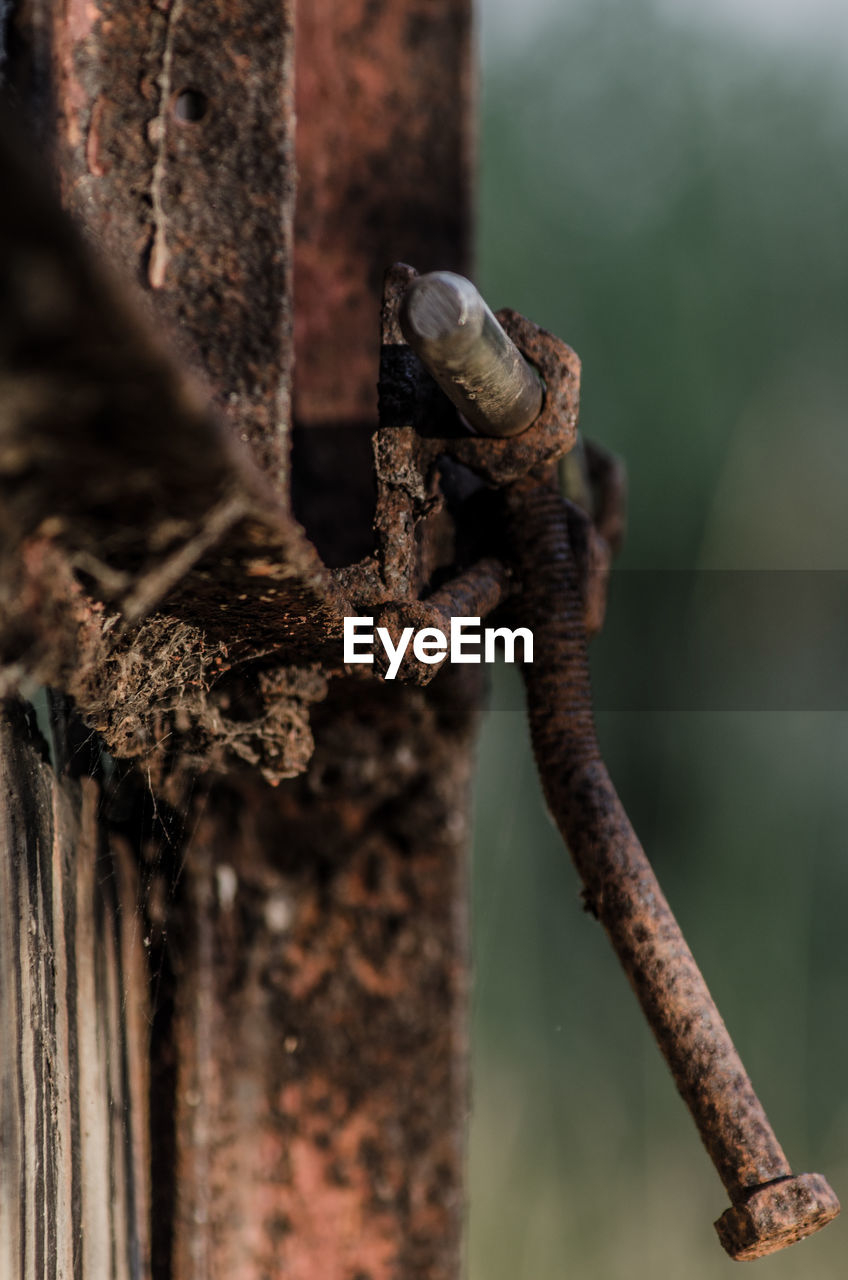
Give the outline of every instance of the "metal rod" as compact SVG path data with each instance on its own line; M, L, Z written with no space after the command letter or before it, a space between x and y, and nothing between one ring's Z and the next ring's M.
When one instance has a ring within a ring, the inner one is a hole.
M390 602L383 608L378 625L388 628L393 641L397 643L404 628L411 625L417 630L434 627L446 632L450 630L452 619L456 617L486 617L503 602L509 591L511 579L509 571L501 561L488 556L451 580L425 600ZM437 673L442 664L421 662L407 651L399 670L400 677L422 686L428 684Z
M554 488L528 479L510 487L507 500L527 623L534 632L534 663L523 667L533 748L547 802L584 882L587 907L605 927L732 1203L715 1225L722 1244L735 1259L750 1259L774 1252L822 1227L839 1213L839 1202L824 1178L817 1174L794 1175L612 783L601 758L594 728L579 577L570 551L566 507Z
M402 300L399 319L404 337L437 383L474 429L487 436L513 436L525 430L537 417L543 404L544 388L538 373L523 357L495 317L473 284L463 276L448 272L436 272L416 278Z

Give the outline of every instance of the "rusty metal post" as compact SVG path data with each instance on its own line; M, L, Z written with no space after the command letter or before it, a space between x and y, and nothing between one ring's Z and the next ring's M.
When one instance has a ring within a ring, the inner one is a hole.
M426 4L403 0L305 0L296 7L296 151L298 182L294 251L295 353L294 419L303 427L373 425L379 338L373 319L379 313L384 271L395 261L415 262L423 270L467 271L470 259L474 73L471 52L471 0L432 0Z
M13 11L17 55L10 72L20 110L36 115L67 206L82 224L167 354L192 371L171 388L187 413L208 399L232 433L233 454L198 421L198 466L220 479L218 525L199 530L175 511L159 544L171 577L141 582L123 622L161 605L186 641L179 657L154 642L152 660L178 672L175 719L186 723L181 690L222 693L213 713L222 754L208 772L176 749L177 727L157 705L144 708L152 736L136 780L155 791L157 839L139 822L130 841L149 892L137 920L140 937L151 938L151 1024L125 1026L129 1070L137 1074L151 1062L152 1211L142 1193L109 1206L123 1234L130 1209L142 1215L140 1254L114 1276L156 1274L179 1280L254 1280L280 1272L294 1279L455 1280L460 1273L466 1100L466 941L464 860L475 692L455 689L445 697L339 680L309 725L305 706L327 688L315 665L342 666L331 642L339 605L333 581L291 517L289 464L294 397L301 426L376 427L380 294L383 269L401 255L464 269L468 261L471 74L469 0L318 3L179 0L141 10L124 0L63 7L36 0ZM106 582L95 546L66 572L68 590L98 637L103 599L88 599ZM160 489L158 445L123 470L133 493ZM56 1192L34 1166L24 1214L35 1231L38 1200ZM133 717L146 696L120 697L104 718L110 729ZM232 464L258 501L227 505ZM191 490L191 450L179 449L169 479ZM245 652L261 656L226 688L226 665ZM60 1258L78 1238L59 1200ZM82 1280L108 1275L100 1252L83 1258ZM109 822L90 805L91 840L107 841ZM125 1095L95 1079L96 1108ZM225 527L241 522L236 545L219 552ZM118 359L113 383L122 387L136 366ZM73 684L76 653L54 667ZM220 662L205 668L212 633ZM285 627L267 625L282 601ZM292 390L293 344L298 346L298 383ZM28 1259L17 1258L8 1273L17 1280ZM307 526L315 513L299 493ZM372 511L355 512L368 529Z

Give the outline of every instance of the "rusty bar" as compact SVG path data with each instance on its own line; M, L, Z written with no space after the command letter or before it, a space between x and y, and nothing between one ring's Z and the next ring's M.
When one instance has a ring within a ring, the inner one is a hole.
M448 631L453 617L485 617L503 603L509 592L511 580L508 568L496 558L487 557L454 578L423 601L400 601L387 603L380 614L378 625L387 628L396 644L405 627L412 626L416 630L431 628ZM398 674L401 679L423 686L429 684L445 662L422 663L408 650L401 663ZM378 656L378 671L381 660Z
M587 907L602 922L633 987L708 1152L733 1204L715 1224L722 1244L735 1259L749 1259L775 1252L822 1227L839 1213L839 1202L824 1178L816 1174L793 1175L702 976L669 907L601 759L594 728L579 581L569 545L566 506L553 488L529 479L515 484L507 495L519 571L523 577L525 617L534 632L534 663L523 667L532 740L546 799L584 882Z
M56 88L54 156L64 201L164 335L170 349L182 357L206 387L234 434L270 479L286 482L292 353L292 242L294 211L293 7L289 0L274 5L265 0L191 0L140 7L125 0L96 0L82 8L38 1L16 7L12 20L17 43L32 44L39 27L49 31L53 66L39 71Z
M175 1280L259 1280L268 1276L313 1280L457 1280L461 1270L466 1062L467 937L463 902L473 706L454 683L440 703L431 691L338 681L313 720L317 748L306 774L273 790L247 774L197 788L179 902L169 907L168 933L180 939L179 964L192 981L178 993L176 1093L182 1114L179 1154Z
M394 261L414 262L424 271L443 266L467 272L470 258L474 79L469 0L301 0L296 4L296 153L298 180L294 256L294 418L300 426L374 424L378 338L373 321L379 310L383 271Z
M404 336L435 380L473 428L484 435L509 436L520 434L538 417L543 401L543 386L540 378L503 329L473 284L460 274L442 271L418 277L409 287L401 305L400 320Z
M429 597L425 604L448 625L453 616L486 616L501 604L508 592L510 583L510 572L497 558L487 557L456 577Z

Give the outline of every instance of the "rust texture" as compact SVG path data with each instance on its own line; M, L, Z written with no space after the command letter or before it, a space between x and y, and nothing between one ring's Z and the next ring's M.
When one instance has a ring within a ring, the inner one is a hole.
M412 626L416 631L425 628L436 628L448 634L452 617L486 617L508 598L510 586L510 572L500 560L490 557L479 562L470 569L451 579L447 585L420 602L402 602L385 606L378 620L378 625L387 628L396 644L404 627ZM441 664L431 665L417 662L409 649L398 670L398 677L420 685L427 685L438 672Z
M734 1258L747 1259L770 1254L818 1230L839 1213L839 1202L824 1178L816 1174L793 1175L721 1018L611 782L600 755L594 725L586 648L587 634L602 624L610 556L624 534L624 476L616 460L596 446L581 446L574 459L562 460L576 442L578 361L567 357L564 396L552 370L561 343L517 318L508 316L508 331L523 354L543 372L547 392L540 419L517 439L525 454L505 463L502 455L486 478L504 483L509 547L519 590L511 609L534 633L534 661L522 664L533 747L548 805L568 845L584 884L587 909L604 925L733 1205L716 1224L721 1243ZM394 601L381 615L396 639L402 626L441 625L454 612L501 603L507 581L485 560L467 573L453 577L425 603ZM389 420L404 429L404 395L422 384L413 364L396 354L391 369ZM430 420L431 448L448 452L443 423L434 430ZM501 452L504 441L475 439L472 444L481 454ZM427 452L410 437L401 443L406 458L420 460ZM408 661L401 673L409 680L426 681L425 670ZM464 377L459 342L456 359L445 357L454 377ZM559 493L558 479L577 501L565 501ZM402 272L395 268L394 289L402 284Z
M16 287L0 297L0 355L9 390L0 419L0 490L8 539L0 572L0 632L7 688L29 675L64 689L121 762L122 851L145 876L144 909L121 906L149 945L152 1021L109 1024L136 1082L150 1069L151 1150L131 1144L152 1182L152 1211L140 1191L134 1206L152 1229L150 1275L175 1280L259 1279L275 1273L332 1280L454 1280L460 1273L466 1079L465 844L470 745L479 692L474 682L445 679L428 693L341 677L341 618L365 600L377 607L395 593L387 554L330 573L290 513L289 480L294 164L292 8L256 0L207 6L186 0L139 9L119 0L56 7L38 0L15 11L17 114L37 113L64 200L84 230L84 246L11 153L2 157L10 191L2 266ZM301 7L298 85L300 104L297 274L303 422L375 418L379 295L385 264L403 253L463 268L466 260L470 65L467 2ZM437 457L399 476L418 496L399 552L404 595L415 595L452 561L455 530L439 491ZM89 1100L98 1116L114 1097L102 1072L90 1078ZM106 1274L93 1231L82 1280ZM104 812L91 817L98 842L116 835ZM148 1276L147 1254L136 1257L133 1278ZM65 1222L61 1247L78 1238Z
M534 663L523 667L533 748L548 803L584 882L587 907L602 923L620 959L733 1205L717 1225L722 1242L734 1258L761 1257L817 1230L838 1214L839 1204L826 1182L816 1174L794 1178L716 1007L619 800L601 758L593 722L581 592L570 549L566 506L554 486L529 478L512 486L507 495L518 572L522 581L522 612L535 637Z
M292 301L291 277L294 188L293 137L293 16L289 3L269 5L266 0L177 0L141 8L117 0L68 4L58 17L49 13L56 106L55 156L65 202L126 284L137 280L147 310L200 377L233 430L269 476L281 478L286 472ZM18 38L29 43L33 26L48 15L37 2L22 13ZM193 106L186 120L185 93Z
M544 402L536 421L516 438L474 437L403 336L401 315L418 273L399 262L387 272L383 297L379 428L374 442L378 487L377 510L378 551L372 567L380 585L357 595L356 574L364 574L364 562L345 583L368 608L382 602L378 625L386 626L396 643L404 627L449 629L451 616L488 616L508 601L513 585L499 532L501 513L478 502L485 486L502 485L543 464L565 457L576 441L581 362L569 346L512 311L499 311L497 318L520 349L520 357L537 367L545 382ZM597 445L581 449L589 512L569 507L586 625L591 634L601 629L604 616L612 552L623 538L623 467ZM402 680L427 686L442 667L417 661L410 649L397 672ZM437 532L448 507L459 536L449 536L445 545ZM466 495L452 504L445 495L452 485ZM448 464L456 470L452 477L439 472Z
M399 324L399 307L409 283L416 275L414 269L398 262L386 273L381 308L381 336L379 398L379 429L373 441L377 489L375 525L379 571L387 599L417 599L428 575L421 563L418 527L440 503L435 465L437 454L420 430L428 420L428 409L439 402L435 385L428 396L423 368L405 343Z
M287 1275L297 1280L397 1279L453 1280L459 1275L463 1204L467 952L464 871L472 701L454 685L439 701L414 690L373 683L335 687L316 716L316 753L303 777L274 791L246 778L197 793L196 824L185 851L186 877L166 927L179 939L172 952L179 981L175 999L175 1040L180 1047L175 1099L178 1157L175 1280L209 1276Z
M403 338L399 318L403 300L417 273L410 267L399 262L387 273L383 296L380 383L380 425L374 444L378 491L376 525L378 539L377 560L386 600L416 600L442 565L432 555L439 538L430 536L446 503L438 468L443 458L455 462L489 485L502 485L567 452L575 441L579 398L580 363L572 349L555 337L509 309L497 313L497 319L526 359L537 368L546 385L543 408L535 422L518 437L494 439L472 436ZM455 560L455 546L445 546L442 564L451 565Z
M473 436L404 338L400 317L418 273L406 264L397 263L387 272L383 297L379 428L374 443L378 487L377 516L378 549L373 568L381 586L361 595L354 577L344 579L348 589L370 606L382 602L380 625L387 626L396 641L404 627L449 626L451 616L487 616L507 600L512 588L499 533L501 514L478 501L488 487L501 486L567 454L576 442L580 376L580 360L567 344L511 310L499 311L496 317L524 359L538 370L546 385L542 409L533 424L514 438ZM589 631L599 630L603 620L613 544L619 546L623 530L623 479L621 466L605 451L592 447L593 475L585 484L591 495L591 513L572 508L581 589ZM426 686L441 668L420 663L408 652L400 668L400 678ZM439 520L449 508L460 536L449 537L439 560ZM465 495L451 503L445 494L452 486ZM444 466L455 469L445 484Z
M613 554L620 551L624 540L626 525L627 493L627 480L625 466L618 457L591 440L585 440L584 451L588 483L591 495L591 513L594 526Z
M332 575L291 517L285 497L256 466L247 445L234 437L198 382L175 369L133 300L124 298L67 225L7 131L0 160L17 197L2 208L2 266L9 286L0 305L0 350L10 390L0 417L0 478L5 536L0 602L4 688L13 688L22 673L71 692L85 722L99 731L115 756L140 758L156 774L178 753L189 766L221 769L238 760L259 765L271 780L296 774L309 757L308 707L325 691L325 676L340 672L342 616L393 599L416 599L454 558L457 544L441 489L440 459L461 459L490 479L514 473L566 446L576 417L577 358L527 322L515 322L545 368L551 411L490 464L480 441L462 437L456 416L421 369L409 373L409 353L397 328L396 307L413 272L400 266L391 274L384 313L382 422L376 440L378 554ZM249 688L248 712L236 705Z
M622 548L626 523L626 474L622 461L597 444L578 435L574 448L558 462L559 490L568 501L569 541L581 582L586 630L590 638L603 628L613 556Z
M12 13L14 56L7 68L17 120L3 121L2 175L13 198L3 202L3 307L0 342L6 389L0 430L5 528L0 613L4 689L15 688L23 674L67 690L116 756L138 758L157 777L180 755L188 768L258 764L272 781L302 771L312 749L307 708L327 687L317 668L338 665L336 636L348 604L291 514L288 492L294 191L292 10L258 1L210 6L180 0L139 10L118 0L60 8L38 0ZM8 128L34 116L52 158L63 199L82 227L92 254L63 222Z
M285 493L291 308L292 133L290 11L258 3L208 8L177 2L139 13L118 2L22 15L20 36L43 58L36 32L51 29L52 76L61 108L52 143L64 199L133 296L123 302L41 197L15 208L9 255L26 246L29 261L10 300L3 355L22 396L4 423L8 576L5 580L4 655L10 683L26 672L62 685L117 756L138 760L164 814L194 800L186 830L161 841L146 905L156 997L152 1038L154 1274L178 1278L269 1275L455 1278L460 1268L465 1080L465 946L462 868L474 688L448 683L447 704L409 689L338 685L310 726L306 713L340 665L334 645L349 596L389 599L393 573L375 559L332 579L291 518ZM347 346L318 332L303 361L304 419L310 421L309 375L321 420L372 414L375 399L378 295L384 262L405 251L465 265L468 9L458 5L364 9L351 30L345 11L303 12L300 85L319 74L318 99L301 116L304 324L310 326L309 247L325 314L352 324ZM410 550L405 589L415 593L453 554L450 521L440 506L435 455L413 481L425 494L404 534ZM351 100L374 117L351 158L334 140L358 116ZM133 1073L147 1063L145 1030L123 1024ZM330 62L310 55L309 23L332 50ZM316 733L318 744L306 775L274 791L264 783L305 770ZM83 1274L104 1274L93 1232ZM98 1076L88 1092L95 1109L111 1096ZM15 329L12 312L30 307L31 329ZM426 206L435 166L445 180ZM194 378L173 372L173 352Z
M413 481L442 454L461 464L490 485L500 486L524 475L531 468L556 459L571 449L576 439L579 402L580 360L567 344L514 311L505 308L494 314L505 332L546 383L542 409L533 424L515 438L480 437L470 433L403 338L398 317L406 293L417 276L416 270L399 262L387 273L383 305L383 338L380 385L380 428L376 443L379 481L381 451L403 449L401 457L385 468L384 486L398 488Z
M754 1190L743 1203L729 1208L715 1224L722 1246L735 1260L753 1260L794 1244L830 1222L839 1212L839 1202L826 1180L820 1174L804 1174Z
M423 269L467 270L470 220L472 67L470 43L471 0L305 0L297 7L297 75L296 80L298 192L295 231L294 283L296 365L295 418L304 425L373 422L379 341L374 329L386 266L397 260L413 261Z
M572 447L576 436L579 397L580 361L572 349L558 338L509 308L494 313L498 321L529 363L536 367L545 384L545 395L541 412L531 426L514 438L488 439L466 436L448 442L446 452L490 483L500 486L525 474L531 467L555 460Z
M302 768L312 746L304 711L325 687L313 665L328 653L333 657L347 603L278 495L191 379L176 371L135 311L85 252L7 128L0 135L0 165L14 195L0 207L0 350L6 391L0 411L0 662L7 691L25 674L71 692L85 721L100 732L114 756L141 758L156 771L166 763L158 743L180 741L185 758L222 768L235 759L261 763L272 777L288 776ZM249 716L233 708L240 681L248 677L259 693ZM306 652L309 661L299 677L291 667Z
M509 573L467 528L487 489L506 486L517 577L537 650L525 672L532 733L546 795L585 882L587 903L608 931L733 1204L716 1227L732 1257L759 1257L817 1230L839 1212L835 1196L820 1175L793 1175L602 764L594 737L584 635L601 624L609 555L621 538L621 473L600 451L585 451L585 510L565 507L541 477L575 443L580 361L564 343L509 310L497 319L546 384L542 413L519 437L489 441L469 435L413 362L397 327L398 302L416 272L396 265L383 295L375 553L331 575L292 517L288 500L293 296L300 424L358 425L373 418L377 341L373 328L385 262L407 256L426 267L466 267L469 89L468 0L300 4L297 61L299 200L294 207L293 8L260 0L174 0L139 12L122 0L53 7L39 0L14 11L17 109L38 112L65 201L132 298L117 297L10 147L0 157L13 198L4 204L0 351L7 388L0 426L2 660L8 689L30 674L62 686L116 754L140 760L161 804L189 805L189 821L150 878L146 909L160 990L152 1031L153 1152L146 1150L147 1012L139 950L119 927L135 913L140 846L104 821L93 781L62 791L71 818L48 819L61 806L44 770L14 753L33 741L18 715L8 760L22 798L3 810L19 862L5 867L0 967L5 1010L18 1028L13 1070L1 1078L17 1127L3 1182L25 1188L12 1271L82 1238L82 1275L144 1276L151 1218L154 1273L180 1280L222 1276L456 1280L460 1258L466 956L461 907L469 744L478 690L452 672L426 692L339 679L339 621L355 606L446 619L458 608L488 612L511 590ZM75 983L47 964L74 932ZM104 838L113 885L103 890Z

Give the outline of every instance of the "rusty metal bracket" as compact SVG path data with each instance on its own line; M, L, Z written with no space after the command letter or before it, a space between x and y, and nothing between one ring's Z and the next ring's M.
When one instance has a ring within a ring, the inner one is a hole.
M442 454L465 466L490 485L500 487L567 453L576 444L581 361L566 343L509 308L496 312L496 318L527 361L536 368L546 388L539 417L519 435L499 438L471 434L459 420L406 343L400 327L399 312L405 293L418 274L405 264L397 264L387 273L382 316L381 423L378 437L378 481L396 488L399 472L387 475L379 465L386 443L386 434L410 426L419 429L416 442L406 441L408 461L414 459L418 470L425 471Z
M565 342L509 308L496 312L496 318L523 358L538 371L545 389L541 410L533 423L518 435L498 437L473 434L426 370L404 336L401 319L404 300L419 274L411 267L398 262L386 274L381 320L380 424L373 440L378 491L376 525L378 540L376 556L336 576L351 598L367 608L380 607L379 623L396 637L405 625L444 627L454 615L487 617L507 600L513 588L513 576L500 548L482 547L479 559L456 567L453 541L423 536L426 528L444 519L444 498L439 466L459 466L466 491L499 489L570 454L577 441L580 376L580 359ZM590 511L569 505L589 633L599 630L603 619L612 549L620 544L623 528L624 469L613 456L593 445L580 450ZM421 663L407 654L398 673L400 679L426 686L442 668ZM422 548L437 546L444 552L439 560L422 555Z

